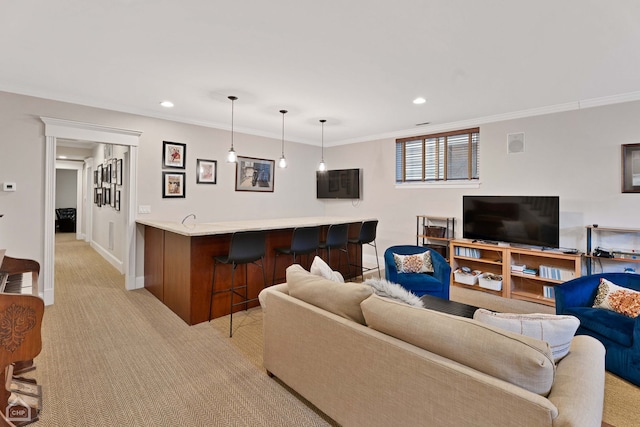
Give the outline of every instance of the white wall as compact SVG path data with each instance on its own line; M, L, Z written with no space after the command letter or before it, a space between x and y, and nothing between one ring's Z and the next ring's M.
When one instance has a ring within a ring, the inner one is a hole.
M596 223L603 225L640 228L640 194L621 194L621 144L640 143L640 102L620 104L480 125L480 170L481 184L479 189L399 189L394 184L395 139L387 139L325 149L325 158L329 168L359 167L364 169L363 199L357 203L347 202L327 202L326 215L355 213L378 217L380 221L378 232L378 247L383 249L394 244L414 244L416 231L416 215L452 216L457 218L456 226L460 224L462 209L462 194L506 195L556 195L560 197L561 246L586 250L586 225ZM507 154L507 133L525 132L525 153ZM640 248L640 243L635 235L625 234L621 239L608 241L615 246L625 244ZM456 236L461 238L461 227L457 227Z
M77 200L77 170L56 169L56 189L55 208L76 208Z
M151 206L152 212L146 218L180 220L189 213L195 213L199 221L210 221L324 215L354 215L380 218L377 246L382 250L393 244L415 242L415 216L419 214L461 217L462 194L508 194L559 195L561 202L561 246L584 248L584 225L594 223L613 226L639 227L637 213L640 209L640 194L621 194L621 144L640 142L640 102L634 102L480 125L481 185L479 189L397 189L394 182L395 140L387 139L336 147L325 147L325 159L330 169L359 167L363 169L363 199L359 201L318 201L315 197L315 170L320 154L320 148L287 142L285 151L290 164L286 170L275 170L274 193L234 192L235 166L223 162L231 139L228 131L208 128L0 92L0 147L4 155L0 157L0 182L16 181L18 192L0 192L0 248L7 248L10 256L43 260L44 159L45 151L44 126L39 117L46 116L140 131L138 204ZM162 144L163 140L186 143L186 199L162 199ZM280 140L237 134L234 146L240 155L277 160L280 154ZM195 184L196 158L218 160L218 185ZM507 154L507 133L526 132L525 153ZM137 277L142 275L141 243L138 247ZM279 129L279 120L274 117L274 128Z
M44 167L45 149L44 126L39 116L44 116L134 130L142 132L138 154L138 205L151 205L151 213L145 218L175 220L180 220L190 213L196 213L198 221L214 221L234 219L253 219L324 215L324 205L315 199L315 167L320 155L320 147L286 142L285 153L289 161L289 168L274 170L274 193L235 192L235 165L226 164L224 160L230 144L230 133L226 131L83 106L0 92L0 147L5 155L0 156L0 182L12 181L17 183L17 193L0 192L0 213L5 215L0 220L0 248L7 248L10 256L34 259L42 262L44 255L43 243L44 199ZM186 199L162 199L162 144L163 140L186 143ZM234 144L239 155L277 160L281 153L281 140L236 134ZM218 180L216 185L196 184L196 162L198 158L218 160ZM274 131L280 131L281 122L277 113L274 117ZM142 276L142 260L139 256L136 276ZM94 164L101 162L103 158L96 158Z

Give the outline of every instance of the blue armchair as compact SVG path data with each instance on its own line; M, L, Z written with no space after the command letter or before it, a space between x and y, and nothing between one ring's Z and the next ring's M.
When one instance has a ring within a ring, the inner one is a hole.
M451 268L444 258L438 253L426 247L409 245L390 246L384 253L385 265L385 276L388 281L402 285L405 289L409 290L418 296L422 296L427 294L449 300L449 295ZM413 255L427 251L430 251L434 272L432 273L398 273L394 259L393 254L406 255Z
M576 278L555 287L556 313L576 316L580 321L580 326L576 333L592 336L600 341L606 347L605 366L607 370L640 386L640 317L636 318L625 316L616 312L600 308L591 308L600 282L600 278L604 278L617 285L635 290L640 291L640 275L625 273L602 273Z

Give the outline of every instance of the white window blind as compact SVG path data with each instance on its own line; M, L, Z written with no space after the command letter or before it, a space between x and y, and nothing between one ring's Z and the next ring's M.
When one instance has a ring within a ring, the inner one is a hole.
M478 147L479 143L479 128L400 139L396 141L396 182L423 182L479 179Z

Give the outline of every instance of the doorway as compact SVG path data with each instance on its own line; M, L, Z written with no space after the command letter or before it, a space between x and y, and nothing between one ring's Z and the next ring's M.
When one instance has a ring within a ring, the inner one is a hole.
M137 151L141 132L130 130L107 127L99 125L45 117L40 118L45 124L46 151L45 172L45 192L44 257L42 265L43 286L42 295L46 305L54 304L54 289L55 279L54 275L55 239L55 179L57 139L64 139L88 141L99 143L128 146L129 157L127 162L128 190L125 196L127 199L126 208L123 212L125 216L125 244L123 262L126 289L135 289L141 286L136 286L136 242L135 209L137 202Z

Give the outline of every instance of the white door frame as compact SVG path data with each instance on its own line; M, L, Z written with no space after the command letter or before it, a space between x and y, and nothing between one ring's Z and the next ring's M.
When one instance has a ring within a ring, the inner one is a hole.
M45 125L46 148L45 171L44 258L42 267L44 288L41 294L47 306L54 303L55 222L55 180L56 158L56 142L57 138L71 139L129 146L130 157L128 164L129 187L128 196L128 209L124 212L126 216L126 242L123 261L125 273L125 286L127 290L136 289L136 236L135 211L137 204L137 160L139 139L142 132L73 121L46 117L40 117Z

